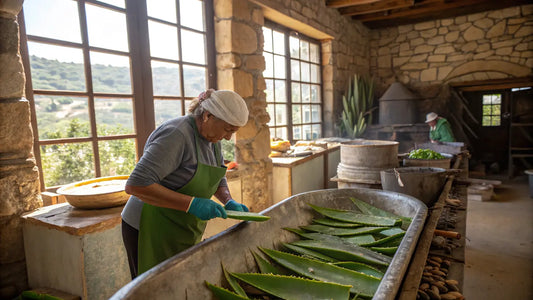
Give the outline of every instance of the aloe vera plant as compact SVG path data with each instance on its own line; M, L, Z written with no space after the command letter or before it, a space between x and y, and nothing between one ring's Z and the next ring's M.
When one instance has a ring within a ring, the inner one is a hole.
M223 272L226 279L230 285L233 290L234 290L236 294L243 297L247 297L246 293L245 292L234 277L228 272L224 266L222 266Z
M322 261L329 262L333 262L338 261L335 259L318 252L305 248L290 244L284 242L283 246L288 249L305 257L311 257Z
M290 276L268 274L246 273L232 273L232 275L242 281L270 294L283 299L334 299L345 300L349 298L351 286L331 282L327 282Z
M351 228L361 227L363 225L354 223L344 222L340 221L329 218L325 218L313 219L313 223L332 227Z
M219 287L210 283L206 281L207 282L205 282L208 288L212 291L215 296L216 297L221 300L249 300L251 299L246 296L242 296L228 290L222 287Z
M343 108L340 125L341 134L350 138L356 138L362 136L366 130L367 124L372 124L372 111L376 108L373 107L374 97L374 81L372 79L354 74L353 85L351 78L348 82L348 86L342 100Z
M257 253L252 251L252 255L253 255L259 269L261 273L268 274L281 274L283 273Z
M372 205L366 202L353 197L351 197L352 202L356 205L359 210L365 214L373 215L378 216L389 217L394 218L398 218L402 220L402 227L403 229L407 229L412 221L412 219L408 217L399 216L395 214L379 208Z
M349 228L339 228L322 225L316 224L313 224L305 226L301 226L299 227L305 230L326 234L337 236L347 236L361 234L365 233L365 231L360 229L365 227Z
M372 226L393 226L402 221L397 218L385 217L370 215L361 214L354 211L332 209L330 208L321 207L310 204L307 204L310 206L316 211L321 214L330 218L342 221L355 223Z
M260 248L263 252L269 256L275 261L286 268L291 270L301 275L318 280L330 282L334 282L351 286L350 292L356 294L368 297L372 297L379 286L380 280L378 278L334 265L301 257L287 253L270 249Z
M337 262L333 263L334 265L349 269L355 271L371 276L378 278L382 278L384 274L384 273L373 267L362 263L347 261L343 261L345 262Z
M341 243L328 241L304 240L301 240L290 243L290 244L314 250L339 260L350 261L356 261L381 266L387 266L391 263L391 258L363 247L354 244L346 243Z

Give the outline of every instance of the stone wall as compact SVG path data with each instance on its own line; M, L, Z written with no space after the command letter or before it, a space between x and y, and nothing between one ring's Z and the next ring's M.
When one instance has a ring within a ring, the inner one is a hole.
M237 0L215 0L215 40L217 56L217 80L219 89L232 89L244 97L250 110L250 122L236 133L236 153L242 179L242 189L243 202L256 212L269 207L272 203L271 195L272 163L268 156L270 152L270 133L267 124L271 120L266 110L267 104L265 91L266 85L262 73L266 67L263 55L263 40L262 27L266 18L300 32L306 33L315 38L320 39L322 52L325 136L332 136L336 134L336 121L340 112L340 100L348 78L356 72L368 73L369 68L368 51L369 31L361 25L356 24L338 14L337 10L326 8L324 1L259 1Z
M372 31L370 43L371 72L379 77L380 90L379 95L393 82L398 81L419 92L423 97L433 98L443 92L443 83L522 77L533 75L533 5L524 5L509 8L401 26ZM425 103L427 110L432 109L432 104ZM434 104L442 108L445 104Z
M21 219L22 214L42 206L42 202L39 192L39 182L38 171L33 154L33 138L31 126L29 102L24 98L24 91L25 79L19 49L19 30L16 16L21 9L23 0L0 1L0 168L0 299L12 299L21 291L27 288L27 279Z
M319 0L250 0L262 8L266 17L277 23L321 41L323 96L324 137L338 136L337 124L341 113L342 107L341 99L347 84L348 79L356 73L361 74L368 74L370 66L369 56L370 46L369 48L370 30L357 22L353 22L350 18L341 16L337 10L325 7L325 1Z

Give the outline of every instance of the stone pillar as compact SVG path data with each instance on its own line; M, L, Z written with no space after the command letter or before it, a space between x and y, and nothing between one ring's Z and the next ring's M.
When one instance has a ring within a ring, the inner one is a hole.
M263 48L263 36L262 32L263 18L262 9L246 0L215 0L215 41L217 56L217 71L218 89L227 89L235 91L246 100L250 114L248 123L235 134L236 156L242 178L242 201L253 211L260 211L272 205L271 189L272 171L272 161L268 156L270 152L270 134L268 124L270 118L266 110L267 105L264 91L266 87L262 73L265 68L265 62L262 54Z
M28 288L22 231L21 215L42 205L39 188L39 176L33 153L33 137L30 116L30 104L24 97L25 77L19 49L19 25L17 21L17 15L22 7L23 0L8 0L0 2L0 167L0 299L12 299L22 291Z

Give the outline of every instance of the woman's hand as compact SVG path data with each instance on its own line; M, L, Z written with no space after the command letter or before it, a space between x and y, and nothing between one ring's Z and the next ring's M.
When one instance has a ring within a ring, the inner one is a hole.
M225 204L225 208L226 210L241 211L248 212L249 210L247 206L243 204L239 203L232 199L231 199Z
M217 217L228 218L225 209L219 204L209 199L201 198L194 197L192 200L187 212L192 214L203 220L209 220Z

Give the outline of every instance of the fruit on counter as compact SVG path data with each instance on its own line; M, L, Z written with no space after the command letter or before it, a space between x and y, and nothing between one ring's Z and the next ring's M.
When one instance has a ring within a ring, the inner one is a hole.
M426 160L441 159L445 159L445 157L441 154L430 149L415 149L417 150L412 150L409 154L409 158L412 159L422 159Z
M272 150L280 152L286 152L290 149L291 145L289 141L283 140L279 140L275 141L271 141L270 145Z

